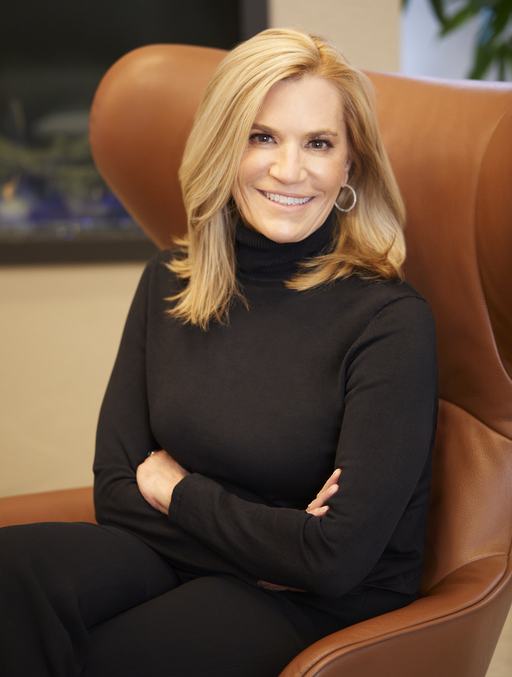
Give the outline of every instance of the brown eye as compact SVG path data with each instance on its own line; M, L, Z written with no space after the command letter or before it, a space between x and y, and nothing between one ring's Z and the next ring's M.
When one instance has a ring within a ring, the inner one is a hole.
M311 141L310 142L309 144L313 149L318 150L323 150L327 148L331 148L332 147L332 143L331 142L324 139L315 139Z
M250 141L253 142L262 144L266 144L272 142L272 138L269 134L257 133L256 134L252 134L250 137Z

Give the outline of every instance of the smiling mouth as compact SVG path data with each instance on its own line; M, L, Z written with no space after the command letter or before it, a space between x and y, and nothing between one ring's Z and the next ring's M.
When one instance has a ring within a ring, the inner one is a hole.
M314 198L311 197L299 198L295 197L291 197L273 193L262 191L266 198L274 202L285 205L302 205L308 202Z

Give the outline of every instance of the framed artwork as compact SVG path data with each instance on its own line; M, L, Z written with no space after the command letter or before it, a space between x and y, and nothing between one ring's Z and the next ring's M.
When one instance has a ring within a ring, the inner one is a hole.
M43 3L39 0L25 0L21 3L7 3L2 9L0 32L0 265L41 263L131 260L146 260L156 249L105 184L94 166L88 142L89 109L100 80L111 64L130 50L146 44L163 43L194 44L228 49L267 26L266 0L72 0L52 0Z

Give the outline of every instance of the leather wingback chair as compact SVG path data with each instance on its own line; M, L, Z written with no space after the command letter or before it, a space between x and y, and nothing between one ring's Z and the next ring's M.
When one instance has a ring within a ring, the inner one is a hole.
M512 599L512 566L510 556L512 536L512 232L512 87L505 85L409 78L396 75L369 73L376 91L379 125L407 206L407 278L430 302L437 322L439 346L440 406L426 564L421 598L407 607L339 631L304 650L283 672L281 677L389 677L399 675L422 677L484 677ZM193 115L208 78L224 53L218 50L176 45L157 45L134 50L114 65L100 85L92 109L90 133L92 150L99 170L138 223L161 248L171 245L172 237L185 229L185 218L176 174ZM0 523L58 519L94 519L90 488L0 500Z

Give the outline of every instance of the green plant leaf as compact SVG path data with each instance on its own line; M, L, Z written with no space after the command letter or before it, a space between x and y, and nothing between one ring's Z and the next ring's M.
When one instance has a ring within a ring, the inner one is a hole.
M507 41L503 42L500 46L499 56L500 60L498 70L498 78L503 81L508 79L507 76L507 70L509 69L512 74L512 38Z
M506 62L508 65L508 69L511 74L512 74L512 49L509 44L509 47L507 51L507 55Z
M480 25L475 44L471 71L468 77L478 79L484 76L494 63L497 67L499 79L506 79L508 70L512 72L512 37L505 41L502 34L509 35L512 28L512 0L429 0L430 5L440 24L439 36L444 37L449 33L458 29L471 19L478 17ZM408 0L401 0L404 9L408 4Z
M444 26L446 19L445 9L443 0L430 0L430 3L435 14L440 23Z
M457 12L452 16L445 19L440 33L441 37L458 28L474 17L478 15L478 10L468 5Z
M471 79L481 79L489 69L496 55L497 51L496 47L493 42L479 45L475 51L474 58L471 70L468 76Z
M492 12L493 16L489 23L493 26L494 35L496 36L503 32L509 22L512 18L512 2L509 0L506 2L496 2Z
M476 42L477 45L482 46L487 44L494 40L497 35L495 28L495 23L496 17L491 11L487 11L483 10L481 16L483 16L481 25L477 35Z

